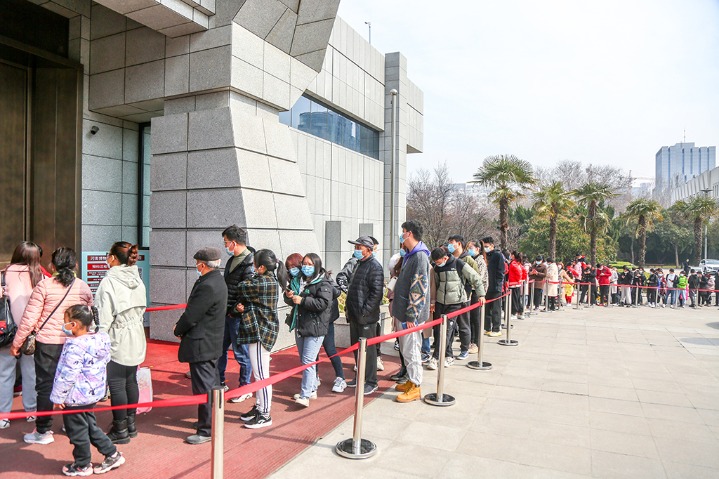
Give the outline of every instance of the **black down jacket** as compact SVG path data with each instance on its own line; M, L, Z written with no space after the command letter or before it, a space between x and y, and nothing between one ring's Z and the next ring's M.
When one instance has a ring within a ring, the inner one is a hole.
M237 261L238 257L231 257L226 266L224 272L224 277L227 287L228 292L227 313L228 316L242 316L243 313L239 313L234 309L238 301L238 287L239 283L246 281L252 278L254 274L253 259L253 254L255 250L251 247L247 247L248 254L243 258L240 264L230 271L232 262Z
M296 308L297 312L297 319L296 328L299 335L303 337L315 337L326 336L330 321L334 296L334 287L330 279L325 278L320 281L315 283L306 285L300 293L302 301L299 305L295 305L292 300L285 295L283 295L285 303Z
M352 277L348 290L345 309L346 315L348 321L364 325L378 322L380 319L380 306L383 298L384 288L384 278L383 269L379 262L371 256L370 257L359 261Z

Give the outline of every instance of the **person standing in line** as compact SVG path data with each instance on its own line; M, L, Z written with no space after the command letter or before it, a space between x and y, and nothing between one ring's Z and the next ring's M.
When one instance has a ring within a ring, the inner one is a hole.
M395 329L402 330L414 327L424 323L429 317L429 277L430 271L429 250L422 241L423 228L419 222L410 220L403 223L400 238L402 248L407 251L402 261L402 265L395 285L392 312ZM423 371L421 359L422 332L417 331L399 337L400 352L404 358L408 379L404 384L398 384L395 389L402 393L395 399L402 404L421 399L421 385L423 378Z
M678 277L675 273L673 268L669 268L669 273L665 276L665 280L667 293L667 300L670 306L670 308L674 309L677 303L678 293L677 287Z
M362 337L370 339L376 336L377 330L377 323L380 319L380 306L382 301L384 289L384 276L382 267L372 254L374 246L372 239L368 236L361 236L355 241L348 241L355 246L354 255L358 261L348 288L345 310L347 319L350 325L350 340L353 345ZM368 346L366 355L365 385L358 385L356 377L346 384L351 387L364 387L364 394L370 394L376 391L378 387L377 378L377 351L376 347Z
M239 344L237 340L241 313L236 312L234 308L237 302L238 283L251 279L254 273L253 258L254 249L247 245L247 234L246 230L236 225L232 225L225 229L222 234L225 252L230 256L224 270L224 279L227 286L228 295L222 351L217 363L220 380L226 391L230 388L226 385L226 371L228 360L228 348L232 347L233 354L239 366L239 387L250 384L252 375L252 369L247 345ZM234 404L242 402L252 397L251 392L229 399L229 402Z
M543 299L545 281L547 270L546 265L544 264L542 256L537 256L533 265L531 266L529 274L529 279L533 281L534 295L534 310L538 311Z
M139 403L139 387L137 381L137 368L146 358L146 340L143 321L147 300L146 288L141 279L136 263L138 259L138 246L122 241L113 244L107 256L109 270L101 282L96 293L96 304L98 309L100 330L108 334L111 341L111 359L107 366L107 379L112 407ZM113 425L107 435L114 444L125 444L137 436L136 421L136 409L113 409Z
M521 256L519 252L513 251L510 256L509 272L508 277L508 282L511 293L511 297L512 301L511 306L511 314L513 315L513 319L523 319L524 308L522 294L523 282L528 278L521 261Z
M501 336L501 321L502 301L497 299L502 296L505 277L505 259L499 247L495 247L493 238L490 236L483 238L484 249L487 256L487 265L489 282L486 297L487 301L496 299L490 303L488 314L486 315L484 327L486 336L495 337ZM535 302L537 292L535 290ZM544 274L546 275L546 269Z
M102 474L119 467L125 463L125 459L110 439L97 425L96 418L93 412L79 412L81 410L94 409L95 405L104 396L107 380L106 366L111 359L111 338L104 332L96 330L95 325L98 321L96 308L82 305L73 305L65 311L62 332L68 336L59 359L50 399L54 403L53 410L78 411L62 416L65 430L72 446L74 462L63 466L62 473L67 476L86 476L94 474ZM94 468L91 462L91 443L105 458L101 464Z
M452 254L455 259L459 259L480 275L479 265L466 250L464 237L460 235L453 235L448 238L447 250ZM463 360L469 356L472 336L471 335L470 312L466 312L457 318L457 325L460 341L460 353L456 359ZM472 300L473 297L480 298L471 286L471 283L464 283L467 290L467 301L463 304L463 308L477 302Z
M221 263L221 254L218 248L205 247L194 253L196 271L199 277L193 286L185 310L174 327L174 335L180 339L180 346L178 352L178 361L190 364L190 368L193 394L206 394L214 388L221 386L217 365L222 349L227 303L227 286L219 270ZM185 442L195 445L211 441L211 405L206 402L198 405L198 420L196 433L187 437Z
M474 259L479 274L485 291L486 292L488 288L488 277L486 257L483 246L479 240L474 240L467 243L468 254ZM474 308L470 313L471 341L468 351L471 354L476 354L478 350L479 335L483 333L483 325L480 324L481 315L480 308ZM479 301L479 297L476 291L472 291L471 304L475 304Z
M596 279L599 286L600 305L607 307L609 304L609 293L612 274L610 269L606 266L598 263L596 271Z
M35 243L23 241L15 249L11 258L11 262L2 273L5 282L4 291L10 302L10 310L14 321L19 322L22 318L24 312L32 293L33 289L44 277L40 267L40 249ZM35 388L35 367L33 355L21 355L17 357L9 353L11 348L7 346L0 349L0 430L10 427L10 420L2 417L2 413L8 413L12 410L13 394L13 388L16 377L16 370L19 362L22 378L22 401L25 412L34 412L37 407L37 396ZM28 422L34 422L36 417L32 415L27 417Z
M281 292L287 288L289 281L288 274L283 263L278 260L274 252L268 249L261 249L254 254L254 265L255 275L249 280L238 283L238 301L235 310L242 313L238 338L239 344L247 344L255 381L261 381L270 377L270 354L277 341L279 326L277 307ZM255 405L246 413L240 416L245 428L256 429L271 426L272 385L257 390Z
M697 291L700 287L703 281L705 289L707 282L704 278L704 275L701 275L701 280L696 271L692 269L690 271L690 275L688 279L689 297L691 303L690 306L692 308L696 308L698 303L701 307L702 293Z
M631 287L630 287L633 278L628 266L625 266L623 270L619 275L618 281L621 286L621 296L620 305L627 307L631 306Z
M650 273L647 282L648 289L647 290L647 299L649 307L656 308L657 298L657 290L659 279L657 273L654 269L650 269Z
M67 335L62 332L65 311L73 304L93 306L92 292L86 283L74 276L77 264L75 251L69 248L60 247L52 253L52 269L56 272L55 276L43 279L34 288L19 325L9 354L17 357L20 353L20 348L31 333L36 332L36 345L34 357L35 365L37 401L37 412L50 411L54 408L50 397L58 363ZM25 443L46 445L54 442L52 427L52 416L37 416L35 431L23 436Z
M297 348L302 364L309 364L316 361L330 322L331 308L334 297L334 289L318 255L314 253L309 253L302 259L301 274L291 279L289 287L285 290L284 299L285 303L293 308L288 317L290 321L290 331L294 330ZM319 383L316 365L303 371L300 393L294 395L295 402L304 407L309 407L310 399L316 399Z
M680 307L685 308L686 306L688 279L683 269L680 273L676 283L676 287L680 290L678 291L679 305Z
M558 309L557 300L559 285L559 272L556 264L552 258L548 258L547 261L546 280L547 284L547 311L554 311Z
M337 275L335 280L341 291L347 294L354 272L360 262L354 254L347 262L342 269ZM377 371L384 371L384 365L381 356L381 343L376 343L376 353ZM374 236L367 236L371 241L373 245L372 250L372 255L376 260L379 249L379 242ZM376 327L376 336L381 336L382 333L381 328L382 327L381 322L377 322Z
M618 280L619 276L617 271L615 267L610 268L611 273L610 280L610 296L612 305L617 306L620 302L620 296L618 286Z

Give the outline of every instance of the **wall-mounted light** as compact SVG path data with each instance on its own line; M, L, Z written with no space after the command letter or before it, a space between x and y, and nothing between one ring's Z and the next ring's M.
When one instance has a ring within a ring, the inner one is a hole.
M90 132L93 136L94 135L99 131L99 127L97 126L92 126L90 130Z

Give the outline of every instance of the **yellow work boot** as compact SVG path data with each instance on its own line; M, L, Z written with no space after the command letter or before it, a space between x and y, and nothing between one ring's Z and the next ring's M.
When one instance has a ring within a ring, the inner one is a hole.
M408 383L410 386L406 391L398 396L396 400L401 403L406 403L421 399L421 392L420 387L408 381Z
M408 380L404 383L395 385L395 389L396 391L405 392L409 390L413 386L412 382Z

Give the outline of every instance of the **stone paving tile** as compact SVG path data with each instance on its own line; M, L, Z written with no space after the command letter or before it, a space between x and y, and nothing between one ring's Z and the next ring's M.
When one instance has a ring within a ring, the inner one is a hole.
M440 409L420 402L401 405L395 402L396 392L386 392L366 408L363 436L378 443L379 453L367 461L347 461L331 452L337 440L352 436L351 418L276 473L276 477L297 477L323 470L339 470L354 477L485 477L550 478L579 477L686 478L719 477L719 356L719 332L708 325L715 311L654 310L646 315L642 309L606 308L587 308L579 310L569 309L559 313L535 315L516 324L511 336L521 342L518 348L503 348L492 339L485 342L484 360L494 363L491 371L473 371L460 362L445 370L445 391L458 399L455 406ZM423 393L436 391L436 372L426 371ZM686 315L678 325L677 314Z

